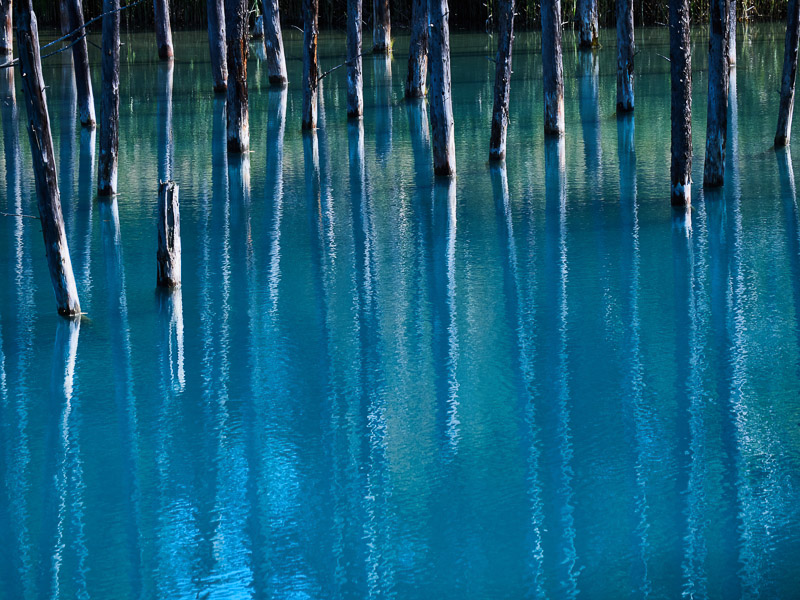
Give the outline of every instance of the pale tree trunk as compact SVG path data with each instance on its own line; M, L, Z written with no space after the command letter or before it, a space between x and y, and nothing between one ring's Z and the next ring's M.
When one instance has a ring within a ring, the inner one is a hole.
M728 24L729 30L728 59L729 67L732 68L736 66L736 55L737 51L736 36L737 21L736 14L736 0L729 0Z
M102 20L102 60L101 67L102 79L99 155L98 194L102 196L109 196L116 193L117 187L119 132L120 42L120 0L103 0L103 12L106 13Z
M53 144L48 112L44 81L42 76L39 38L36 18L33 12L31 0L18 0L16 13L18 50L22 77L22 84L28 118L28 127L38 207L50 275L59 314L66 316L76 316L80 314L80 306L70 258L61 207Z
M157 287L174 288L181 286L181 247L179 201L179 187L174 181L167 181L159 183L157 227L158 231L157 270Z
M373 52L378 54L391 52L391 36L390 15L389 0L373 0Z
M688 0L670 0L669 12L671 84L671 204L675 206L687 206L691 204L692 134L691 129L691 92L692 84L689 12Z
M265 42L267 57L268 71L270 84L280 86L286 85L288 81L280 21L279 4L278 0L265 0L264 8L266 12L264 16L265 26Z
M454 177L456 170L454 130L451 89L449 31L449 10L447 0L430 0L429 6L431 22L430 50L431 70L431 113L434 174Z
M225 8L226 20L227 67L229 76L226 107L227 117L227 148L229 153L245 153L249 148L249 126L247 74L248 42L247 33L248 4L247 0L226 0Z
M407 80L405 88L405 94L407 98L420 98L425 96L427 92L428 37L428 0L413 0L412 9L412 18Z
M500 160L504 158L506 153L506 139L509 113L510 80L512 72L512 54L514 14L516 6L515 0L501 0L500 5L498 50L496 56L496 64L494 90L494 99L490 146L490 160Z
M616 6L617 10L617 98L616 104L618 113L628 112L634 110L634 63L635 49L633 0L617 0Z
M86 39L84 38L74 43L72 48L78 103L79 118L82 126L90 128L95 128L96 120L94 102L89 63L88 50ZM69 20L70 31L80 28L77 32L77 36L84 35L84 18L81 4L81 0L68 0Z
M155 30L159 59L166 60L173 58L173 47L169 11L169 0L154 0Z
M564 120L564 87L562 53L562 32L560 0L543 0L541 5L542 37L543 86L544 98L544 131L546 135L563 136L565 131Z
M787 145L790 139L798 54L798 41L800 41L800 0L789 0L787 11L787 27L785 39L785 49L778 123L775 139L775 146L779 147Z
M13 33L12 0L0 0L0 53L8 55L13 53Z
M303 42L303 89L302 130L314 130L317 125L317 103L318 71L317 54L318 32L318 0L303 0L304 37Z
M227 91L227 80L226 45L224 0L207 0L209 46L212 71L213 87L215 93L223 93Z
M577 11L579 26L579 47L585 49L593 48L599 45L598 32L599 33L597 0L577 0Z
M362 30L361 26L362 16L362 0L348 0L347 5L347 114L349 118L360 118L363 113L363 88L362 65Z
M729 28L728 15L730 0L711 0L710 4L708 94L706 150L704 168L704 185L710 187L721 186L724 182L725 157L727 134L727 119L729 76L728 51Z

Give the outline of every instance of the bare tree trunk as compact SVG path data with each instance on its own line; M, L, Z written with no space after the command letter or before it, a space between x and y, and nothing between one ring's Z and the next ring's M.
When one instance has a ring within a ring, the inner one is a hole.
M361 26L362 18L362 0L348 0L347 5L347 110L348 118L360 118L363 113L363 88L362 65L362 30Z
M12 54L13 50L13 37L12 0L0 0L0 54Z
M542 28L542 52L543 74L544 110L544 131L546 135L563 136L565 131L564 122L564 87L562 53L562 32L560 0L542 0L541 10Z
M777 130L775 138L775 147L787 146L790 140L792 118L798 55L798 41L800 41L800 0L789 0L787 11L787 27L785 41L785 49L780 100L779 116Z
M50 275L59 313L64 316L75 316L80 314L80 306L70 258L60 200L54 150L47 106L44 80L42 76L37 20L33 12L31 0L18 0L16 14L18 48L23 88L28 119L28 128L39 213Z
M226 108L227 116L227 149L229 153L245 153L249 148L249 115L247 78L248 38L248 0L226 0L225 8L226 20L227 67L230 79L228 83Z
M69 16L68 4L68 0L57 0L58 2L60 31L62 36L68 34L71 30L69 26L70 21Z
M77 90L79 118L82 126L94 129L96 122L95 110L89 63L87 41L84 38L74 43L72 50ZM81 0L68 0L69 22L70 31L80 28L76 35L84 35L84 21Z
M390 13L390 4L389 0L373 0L373 53L382 54L386 54L391 52L391 36Z
M669 11L671 84L671 204L675 206L687 206L691 204L692 136L691 127L691 94L692 82L689 13L688 0L670 0L670 7Z
M431 22L430 52L431 68L431 111L433 158L435 175L451 176L455 175L456 169L455 155L454 124L452 106L450 62L449 29L449 9L447 0L430 0L429 6Z
M500 160L504 158L506 153L506 138L509 113L510 80L512 72L512 47L514 34L513 30L515 7L515 0L500 0L499 35L498 49L496 57L496 65L494 91L494 101L490 145L490 160Z
M412 9L412 19L407 81L406 80L405 94L407 98L420 98L425 96L427 91L428 35L429 17L427 0L413 0Z
M208 26L209 44L214 93L223 93L227 91L227 82L226 45L224 0L207 0Z
M727 119L729 76L728 51L729 30L728 15L731 0L710 0L709 67L706 150L704 168L704 185L710 187L721 186L724 182L725 157L727 134Z
M175 288L181 285L181 250L180 227L179 198L179 187L173 180L159 183L158 204L158 217L157 221L158 233L157 268L157 287Z
M166 60L173 58L173 47L169 11L169 0L154 0L155 31L159 59Z
M617 112L622 113L634 110L634 63L635 49L633 0L617 0Z
M579 47L583 49L589 49L599 46L598 32L599 33L597 0L577 0L577 9L579 25Z
M317 125L317 103L318 71L317 54L318 32L318 0L303 0L304 37L303 42L303 89L302 130L314 130Z
M119 132L120 42L120 0L103 0L103 13L107 13L102 20L102 59L101 70L102 76L101 99L100 137L99 144L100 152L98 182L98 195L109 196L115 194L117 189Z
M280 86L286 85L288 81L280 20L279 4L278 0L265 0L264 8L266 12L264 16L265 26L265 45L266 47L269 79L270 84Z
M729 30L728 61L730 69L736 66L736 55L737 51L736 36L737 21L736 14L736 0L729 0L728 24Z

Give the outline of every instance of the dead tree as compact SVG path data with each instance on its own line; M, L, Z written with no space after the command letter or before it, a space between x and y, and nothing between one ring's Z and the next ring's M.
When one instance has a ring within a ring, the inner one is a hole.
M13 51L12 0L0 0L0 54L10 55Z
M227 89L227 80L228 74L227 70L226 55L225 16L224 0L207 0L207 9L209 45L212 71L213 87L215 93L225 93Z
M798 56L798 43L800 39L800 0L789 0L787 11L787 27L785 39L785 52L781 86L778 124L775 139L775 147L786 146L790 142L791 127Z
M157 264L157 287L174 288L181 286L181 250L180 227L179 198L179 186L173 181L159 182L158 203L158 217L157 221L158 237Z
M737 24L736 15L736 0L729 0L728 22L729 32L728 57L729 68L735 67L736 63L737 44L736 43L736 28Z
M562 32L560 0L542 0L541 9L542 31L542 51L544 106L544 129L545 135L563 136L565 131L564 122L564 86L562 52Z
M94 129L96 123L96 119L93 94L89 64L88 49L86 39L84 38L73 42L72 50L77 92L79 118L82 126ZM84 19L81 0L68 0L68 10L70 31L77 31L76 36L84 35Z
M102 37L102 56L101 71L102 79L99 155L98 193L101 197L116 194L117 184L119 134L119 110L120 62L120 0L103 0Z
M456 171L453 110L452 106L449 35L449 10L447 0L430 0L429 4L431 23L430 52L431 68L431 114L434 171L435 175L454 176Z
M69 25L70 23L68 5L68 0L58 0L59 19L60 31L61 35L67 35L71 30Z
M692 165L691 96L692 82L689 13L689 0L670 0L669 15L671 83L671 204L675 206L687 206L691 204L691 169Z
M249 148L249 124L247 74L248 42L248 0L225 0L226 26L227 64L229 79L227 87L227 100L226 104L227 118L227 149L229 153L245 153Z
M724 184L725 157L727 134L727 119L729 76L728 49L729 32L728 13L731 0L711 0L710 7L709 60L706 150L704 168L704 186L715 187Z
M362 31L361 27L362 17L362 0L348 0L347 6L347 118L360 118L363 113L363 87L362 64Z
M264 8L266 12L264 16L265 26L265 42L267 58L269 81L271 85L282 86L286 85L288 81L280 21L279 4L278 0L265 0Z
M598 35L599 33L597 0L577 0L577 9L579 29L579 47L583 49L590 49L598 46L599 42Z
M42 74L38 27L31 0L18 0L16 12L18 49L22 76L22 83L28 119L28 127L38 207L50 275L59 314L66 316L80 315L80 306L70 258L61 207L53 144L48 112L44 80Z
M633 0L617 0L616 6L617 10L617 98L616 106L618 114L634 110L634 63L635 49Z
M304 37L303 42L303 89L302 130L312 130L316 128L317 122L317 107L318 69L317 54L318 32L318 0L303 0Z
M516 5L515 0L500 0L499 39L496 60L493 113L490 144L490 160L500 160L505 157L506 149L506 138L509 113L510 80L512 72L512 53L514 16Z
M405 97L410 98L420 98L425 96L427 92L428 35L429 16L427 0L413 0L412 9L411 37L410 42L407 79L405 89Z
M172 35L170 23L169 8L169 0L154 0L155 32L159 59L166 60L173 58L174 53L173 50Z
M373 0L373 53L380 54L387 54L391 52L390 4L389 0Z

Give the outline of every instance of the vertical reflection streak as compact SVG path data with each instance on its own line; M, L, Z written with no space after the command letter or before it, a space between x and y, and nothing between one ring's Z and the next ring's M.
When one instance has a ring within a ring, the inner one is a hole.
M78 193L77 212L85 215L85 220L80 227L85 230L80 243L69 246L73 248L79 248L83 243L82 269L78 270L79 275L78 279L81 292L81 298L86 306L90 306L92 285L91 270L92 226L94 202L95 180L95 150L96 128L81 128L80 139L80 163L78 177Z
M281 252L281 225L283 214L283 142L285 134L285 129L288 89L284 87L277 91L271 91L269 97L270 116L274 114L274 121L271 127L268 126L267 138L268 152L268 180L273 182L272 194L273 220L269 235L269 254L268 285L269 312L272 319L276 319L278 306L278 293L281 276L280 272Z
M173 175L174 149L173 124L173 100L174 60L159 62L158 69L157 115L158 139L158 171L159 181L168 181L172 179Z

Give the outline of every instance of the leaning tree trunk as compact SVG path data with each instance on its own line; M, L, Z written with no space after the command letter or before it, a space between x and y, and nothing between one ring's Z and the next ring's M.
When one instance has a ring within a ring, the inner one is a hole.
M0 0L0 53L8 55L13 53L12 0Z
M54 290L59 314L66 316L75 316L81 313L68 247L60 200L54 150L47 107L45 85L42 75L37 22L32 7L32 0L17 0L17 37L23 88L28 118L28 129L39 213L50 275Z
M225 93L227 89L227 82L226 45L224 0L207 0L208 26L209 46L212 71L214 93Z
M278 86L286 85L288 81L280 21L279 4L278 0L265 0L264 8L266 12L264 16L265 24L265 44L266 48L269 79L270 84Z
M599 30L598 21L598 9L597 4L598 0L577 0L577 9L579 25L579 47L584 49L597 47L599 43L598 34Z
M728 19L729 0L711 0L710 11L709 69L706 150L704 168L704 185L710 187L721 186L724 182L725 155L727 134L727 118L729 78L728 47L729 32Z
M391 33L389 0L373 0L373 53L382 54L388 54L391 50Z
M227 148L229 153L245 153L249 148L249 124L248 101L247 73L248 43L247 35L248 17L248 0L226 0L225 8L226 18L227 66L229 77L226 106L227 118Z
M500 160L505 157L506 149L506 138L509 113L510 79L512 72L512 53L515 0L500 0L499 39L496 60L496 67L494 89L494 101L490 145L490 160Z
M363 88L362 65L362 31L361 27L362 17L362 0L348 0L347 5L347 117L352 118L359 118L363 113Z
M628 112L634 110L634 62L635 50L634 27L634 7L633 0L617 0L616 6L617 12L617 112Z
M72 49L76 83L79 115L82 126L90 128L95 128L96 120L92 85L89 65L88 50L86 39L84 38L73 43ZM78 30L76 36L84 35L84 19L81 0L68 0L69 26L71 31Z
M316 128L317 122L317 103L318 71L317 54L318 32L318 0L303 0L304 37L303 42L303 89L302 130L312 130Z
M730 69L736 65L736 54L737 50L736 39L736 28L737 24L736 13L736 0L729 0L728 23L729 32L728 55L728 61Z
M431 24L430 49L431 71L431 121L432 125L434 173L437 175L452 176L456 173L453 113L452 106L449 37L449 10L447 0L430 0L429 4Z
M689 13L689 0L670 0L669 14L671 79L671 204L677 206L686 206L691 204L691 176L692 154L691 111L691 92L692 82Z
M412 18L407 80L405 88L405 94L407 98L420 98L425 96L427 91L426 87L428 55L428 0L413 0L412 9Z
M564 122L564 87L562 53L562 33L560 0L542 0L541 9L542 31L542 51L544 106L544 131L546 135L563 136L565 131Z
M169 0L154 0L155 31L159 59L166 60L173 58L173 47L169 11Z
M116 193L117 182L119 133L120 39L120 0L103 0L103 12L106 13L102 20L102 53L101 74L102 86L99 149L100 147L98 186L98 195L109 196Z
M798 54L798 42L800 38L800 0L789 0L787 11L787 28L785 40L785 49L780 100L779 116L777 130L775 138L775 147L788 145L790 138Z

